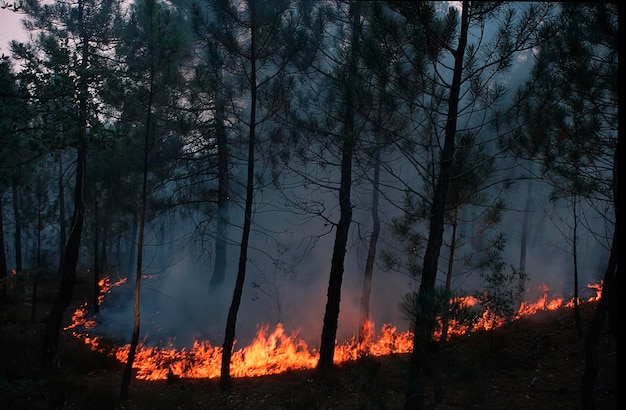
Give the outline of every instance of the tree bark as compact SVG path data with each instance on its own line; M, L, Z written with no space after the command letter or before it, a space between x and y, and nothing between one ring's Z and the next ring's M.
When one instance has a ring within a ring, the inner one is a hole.
M5 249L4 234L2 204L2 194L0 191L0 277L4 279L8 277L8 269ZM4 303L6 299L7 295L7 290L6 281L3 281L3 284L0 290L0 303Z
M223 346L220 379L220 386L223 392L232 389L230 371L230 364L235 337L236 323L245 281L247 265L247 258L252 217L252 209L254 188L255 147L257 91L257 59L255 46L256 36L256 28L252 23L251 28L250 83L251 87L250 122L248 141L248 152L246 198L244 216L244 222L240 247L240 253L237 276L231 304L228 313ZM251 22L255 21L254 12L255 8L251 6Z
M448 108L444 144L438 178L431 207L431 211L429 235L424 257L422 275L419 291L418 300L424 304L424 295L433 292L437 273L439 257L443 239L447 192L453 160L458 108L465 50L467 39L469 23L469 1L463 1L461 16L461 25L458 44L454 56L455 61L452 82L448 99ZM425 360L427 340L421 340L420 333L417 329L426 329L431 328L427 335L432 333L432 324L421 323L420 317L416 317L416 328L413 339L413 351L411 355L409 381L405 404L405 410L418 410L423 408L424 395L420 380Z
M12 188L13 210L15 222L15 235L14 239L16 271L18 272L23 269L22 264L22 258L21 235L21 218L19 210L19 198L17 190L18 183L17 176L15 173L12 176Z
M94 254L94 263L93 272L94 276L93 281L93 310L95 314L99 313L99 280L100 272L99 249L99 230L98 197L99 193L97 187L96 187L94 191L94 204L93 202L94 210L94 246L93 250Z
M379 194L380 166L380 151L377 149L375 157L372 199L372 207L371 212L373 224L372 231L370 238L366 262L360 306L360 320L359 318L360 327L358 336L359 346L365 341L368 331L367 326L370 316L370 302L372 286L373 272L376 255L377 243L380 232L380 219L378 214Z
M615 339L616 356L618 356L618 318L617 285L619 266L619 255L622 246L620 232L622 222L621 210L618 189L619 171L618 160L623 153L623 143L618 140L617 147L614 157L613 170L613 195L615 214L615 220L612 246L607 268L604 275L602 293L593 318L589 325L584 339L585 369L580 390L581 405L584 410L595 410L594 389L599 367L597 347L599 337L604 321L608 315L611 330Z
M227 135L224 123L225 102L219 90L216 99L216 132L218 163L218 194L215 251L215 264L209 287L210 290L215 290L221 286L225 279L225 275L227 256L227 234L229 211L229 159Z
M79 0L78 7L78 20L81 26L81 76L79 86L79 113L76 172L74 203L75 208L73 214L71 230L61 268L62 276L59 292L48 317L44 334L44 340L43 355L45 364L52 365L58 362L58 339L61 328L64 313L71 301L76 280L76 269L79 255L85 209L84 197L87 150L87 114L88 84L85 75L88 66L89 48L89 40L85 34L84 21L84 2Z
M61 268L62 276L59 291L48 317L44 334L44 360L47 364L52 365L58 361L58 338L62 325L63 316L72 298L74 287L76 280L76 268L79 256L79 252L85 208L83 199L86 156L86 147L85 137L83 133L78 150L76 170L75 205L75 209L73 214L71 230Z
M62 271L63 261L65 257L65 248L67 241L66 225L65 208L65 186L63 176L64 175L63 168L63 161L62 156L60 153L58 157L59 163L58 175L59 195L59 230L60 234L59 247L59 253L60 257L59 264L59 272L62 276Z
M351 53L349 65L349 78L346 90L346 96L344 118L344 129L342 147L341 174L339 192L340 218L336 228L336 233L331 264L326 306L321 339L320 352L317 368L321 373L333 368L334 352L340 307L341 291L348 234L352 218L351 190L352 180L352 163L354 147L355 132L354 121L355 111L354 83L356 76L358 53L357 46L359 37L358 26L360 15L358 2L350 2L350 14L352 18L352 30Z

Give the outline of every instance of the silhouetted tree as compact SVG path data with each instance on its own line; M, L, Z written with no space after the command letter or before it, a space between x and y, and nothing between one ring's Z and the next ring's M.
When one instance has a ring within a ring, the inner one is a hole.
M443 242L445 219L448 203L448 189L452 176L456 137L460 117L464 116L468 120L477 111L487 112L502 98L504 89L498 82L498 77L510 69L514 57L517 53L529 50L538 44L538 26L548 17L549 7L544 4L532 4L520 13L515 13L510 6L499 3L472 3L465 1L458 7L451 7L439 15L434 3L422 2L412 8L402 5L395 7L406 18L419 22L421 29L416 31L424 49L429 54L432 65L432 92L428 101L431 107L438 107L441 114L433 117L427 110L425 115L434 119L431 134L435 136L432 143L438 153L429 157L435 159L429 175L433 189L428 212L428 236L422 261L419 294L425 296L433 292L438 271L439 257ZM420 380L430 338L421 338L420 334L432 334L432 329L423 333L415 332L414 346L411 358L411 368L405 409L421 409L423 405L423 387ZM482 33L483 24L499 18L499 24L492 39L488 41L481 35L470 38L470 30L475 29ZM452 60L444 62L445 57Z
M140 302L141 279L144 272L144 244L146 224L150 217L148 211L150 191L154 189L153 184L159 176L158 167L163 165L159 152L174 148L177 144L168 144L169 124L172 110L180 104L180 95L175 91L183 85L183 78L181 69L187 50L183 34L183 22L182 15L172 7L154 0L143 0L133 5L128 19L124 24L117 50L124 69L120 72L126 98L122 110L121 125L141 141L141 181L138 196L138 217L137 254L133 300L133 329L129 351L124 370L120 390L120 399L128 399L129 388L136 351L138 346L141 321Z
M576 235L578 228L584 227L609 249L609 258L604 276L601 301L585 335L586 368L581 389L582 408L594 409L593 391L597 368L597 338L607 314L614 331L617 318L617 304L615 296L619 256L617 250L621 243L618 233L618 120L618 20L619 8L616 3L590 3L576 4L562 3L556 26L547 25L545 43L539 50L530 79L520 88L513 101L510 112L498 119L506 119L504 128L512 130L503 142L516 156L538 161L543 173L553 188L552 199L565 199L573 204L572 211L592 212L605 219L605 224L599 229L586 223L587 218L574 214L575 221L570 225L569 242L572 248L574 281L577 284ZM614 236L606 237L604 232L612 232ZM576 312L576 320L580 322L580 316Z
M203 147L197 154L209 159L209 163L203 162L198 173L209 173L217 182L217 188L209 187L210 201L216 204L216 210L211 209L209 221L215 212L214 264L208 290L213 293L221 289L225 279L227 265L228 237L228 227L230 223L229 206L231 193L230 180L231 157L228 124L228 114L227 107L229 95L232 95L233 80L225 66L228 55L228 43L225 38L232 30L233 21L211 14L211 6L206 11L201 2L194 2L191 7L193 34L196 38L198 52L202 56L195 69L193 93L197 102L195 109L198 113L197 122L201 135L198 139L199 145Z
M43 339L44 344L43 353L45 362L51 364L57 361L58 345L58 338L65 310L71 301L76 277L76 269L79 257L85 207L84 200L85 168L89 138L98 130L98 120L94 108L99 102L94 98L97 88L92 70L102 62L94 46L97 42L103 43L106 39L116 1L95 2L90 0L79 0L75 3L66 3L42 4L35 0L23 2L27 17L26 27L33 30L38 29L44 30L34 44L20 45L18 51L27 59L29 71L54 75L58 73L61 77L65 100L73 103L67 107L74 115L63 118L63 132L68 137L59 144L76 148L74 196L74 211L71 223L70 233L61 265L62 276L58 294L48 316ZM36 82L37 75L29 78ZM64 41L67 37L77 41ZM56 121L55 125L60 128L61 123Z

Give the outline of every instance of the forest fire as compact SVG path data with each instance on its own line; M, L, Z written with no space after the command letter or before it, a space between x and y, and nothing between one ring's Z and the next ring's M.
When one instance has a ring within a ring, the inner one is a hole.
M272 331L267 325L258 326L256 338L247 346L233 352L230 371L232 377L249 377L282 373L291 370L315 368L318 358L318 352L297 336L298 332L287 333L280 322ZM161 380L171 378L216 378L220 376L222 348L213 345L207 341L195 341L192 347L176 349L171 341L164 347L151 347L142 342L138 347L134 363L137 378L145 380ZM378 356L410 352L412 348L413 336L410 331L398 331L396 327L385 323L377 333L373 322L367 322L364 339L360 342L354 337L336 346L334 359L335 363L342 363L358 359L361 355ZM115 347L106 344L101 336L90 336L89 331L97 327L97 322L89 316L86 302L74 312L71 324L65 328L95 351L99 351L113 356L122 363L126 361L130 345ZM565 302L562 298L548 298L549 289L544 287L542 296L534 303L522 303L514 319L533 315L540 311L556 310L561 307L573 307L574 300ZM447 325L447 338L498 327L505 323L505 319L496 317L485 310L479 319L471 327L451 321ZM105 294L110 292L112 287L125 283L126 279L113 283L107 278L100 280L101 296L98 301L102 304ZM581 303L597 301L603 288L601 284L587 284L587 288L595 291L595 295L581 301ZM476 298L469 296L461 299L462 304L471 307L479 303ZM442 336L440 331L433 336L438 339Z

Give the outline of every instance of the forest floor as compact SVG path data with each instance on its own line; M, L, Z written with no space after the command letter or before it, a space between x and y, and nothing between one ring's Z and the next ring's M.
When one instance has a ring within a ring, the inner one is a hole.
M54 376L46 376L41 364L40 355L45 316L54 298L53 283L46 291L46 283L41 283L34 323L30 303L23 298L14 298L0 307L0 409L204 409L261 410L314 409L334 410L402 409L407 385L408 355L404 354L365 358L339 366L322 378L313 370L303 370L262 377L232 379L232 391L223 394L217 379L186 379L154 381L131 380L129 399L120 402L119 395L123 365L112 358L93 351L66 331L60 337L60 367ZM580 409L579 390L584 370L583 344L576 335L573 308L562 308L555 311L544 311L533 316L517 320L494 331L455 338L439 349L433 364L425 374L425 409ZM598 343L599 371L595 387L596 409L617 409L617 357L614 339L606 322ZM87 279L79 277L75 293L75 300L68 310L68 322L72 312L86 300L92 289ZM595 308L595 303L583 303L581 307L583 326L587 327ZM436 404L433 385L442 386L443 400Z

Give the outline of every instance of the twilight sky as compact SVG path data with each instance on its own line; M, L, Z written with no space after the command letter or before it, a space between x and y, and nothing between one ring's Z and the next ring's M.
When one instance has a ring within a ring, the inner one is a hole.
M20 12L16 12L6 9L0 9L0 54L10 55L9 44L12 40L26 41L27 35L21 25L21 20L24 15Z

